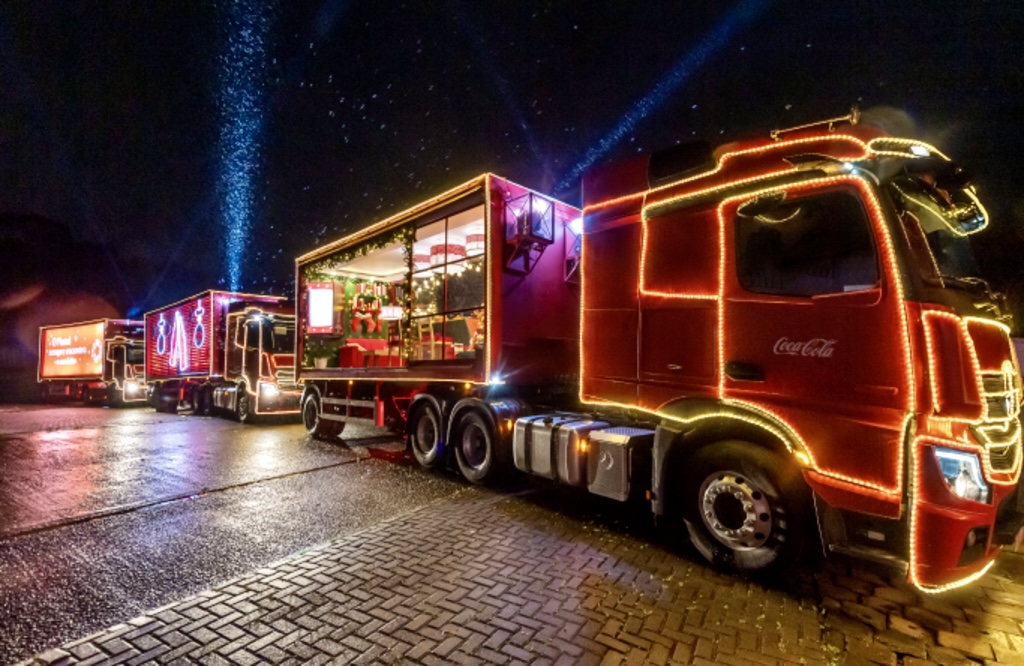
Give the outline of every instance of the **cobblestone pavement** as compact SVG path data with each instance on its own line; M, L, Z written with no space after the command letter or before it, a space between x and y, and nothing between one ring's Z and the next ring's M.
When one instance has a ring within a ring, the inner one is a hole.
M708 569L695 555L673 553L646 528L626 528L587 509L593 499L535 485L532 490L513 494L475 488L237 578L205 592L41 654L26 663L176 663L233 664L274 663L559 664L827 664L904 666L1024 663L1024 557L1008 552L981 582L968 589L939 597L921 596L886 574L836 560L822 565L800 585L773 588Z

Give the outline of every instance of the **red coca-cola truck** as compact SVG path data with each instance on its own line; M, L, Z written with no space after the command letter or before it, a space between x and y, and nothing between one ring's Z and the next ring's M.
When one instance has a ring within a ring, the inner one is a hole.
M299 373L304 427L318 437L334 436L349 421L364 421L404 431L417 462L427 468L452 462L468 480L481 483L512 467L620 500L643 497L663 524L684 534L709 561L746 572L773 568L813 547L895 564L922 590L941 591L980 578L1021 527L1021 378L1003 302L977 277L968 238L987 226L987 213L963 170L932 146L860 124L855 115L713 148L703 143L683 144L590 174L584 180L584 213L496 176L484 175L297 259Z
M200 416L215 413L232 415L242 422L251 422L266 414L297 414L301 392L295 382L294 363L295 306L282 297L209 290L145 314L145 344L150 403L159 411L176 412L181 406Z
M45 400L61 397L119 406L144 402L146 397L144 370L143 337L143 322L123 319L98 319L70 324L40 326L38 380L41 386L41 396Z

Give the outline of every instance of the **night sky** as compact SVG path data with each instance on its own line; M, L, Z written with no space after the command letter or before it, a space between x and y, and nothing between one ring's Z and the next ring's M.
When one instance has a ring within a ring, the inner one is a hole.
M206 289L239 286L248 291L290 293L295 257L487 170L578 204L580 175L586 168L697 137L722 142L847 113L850 107L891 107L888 116L969 166L993 217L991 239L976 246L991 278L1013 292L1024 227L1024 186L1017 175L1024 137L1024 3L1013 1L812 2L753 0L702 2L351 1L85 2L69 0L5 0L0 11L0 242L21 261L5 262L21 297L0 284L0 310L23 304L26 287L94 292L115 311L137 314Z

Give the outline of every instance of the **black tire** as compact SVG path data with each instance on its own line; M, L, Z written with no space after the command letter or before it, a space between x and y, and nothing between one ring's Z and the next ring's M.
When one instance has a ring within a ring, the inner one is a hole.
M443 464L445 457L445 449L444 434L441 417L438 411L431 403L425 401L416 406L409 421L409 440L414 456L421 467L428 469L437 468Z
M325 420L321 417L320 402L318 396L314 393L310 393L303 402L301 411L302 421L307 433L315 439L324 440L329 440L336 429L331 428Z
M176 414L178 410L178 403L176 391L172 396L168 396L158 389L158 390L155 396L156 402L155 407L156 411L163 413Z
M190 404L193 415L205 415L208 413L204 409L204 395L207 387L204 384L193 388L190 397Z
M808 541L810 506L809 494L798 468L770 450L744 442L723 442L700 449L688 462L682 490L682 514L692 544L709 562L718 567L743 573L773 572L798 564Z
M199 393L198 414L206 416L213 414L213 387L206 384Z
M235 416L240 423L253 424L257 422L258 418L255 409L255 399L249 395L247 388L245 384L240 384L237 386L236 403L236 411Z
M203 392L203 385L194 386L190 393L188 393L188 406L196 417L202 414L200 402Z
M477 411L469 411L460 418L453 444L458 467L464 478L475 484L482 484L494 480L499 471L494 432L488 420Z
M116 383L108 386L107 393L107 404L113 408L119 408L124 407L125 403L124 398L124 390L117 387Z

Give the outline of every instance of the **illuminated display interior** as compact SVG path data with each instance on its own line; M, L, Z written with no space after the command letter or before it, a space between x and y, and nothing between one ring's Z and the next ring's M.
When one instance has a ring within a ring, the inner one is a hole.
M411 362L473 359L483 349L485 298L485 208L481 205L432 221L416 228L406 227L358 245L338 251L303 269L309 313L304 325L304 367L401 367Z

